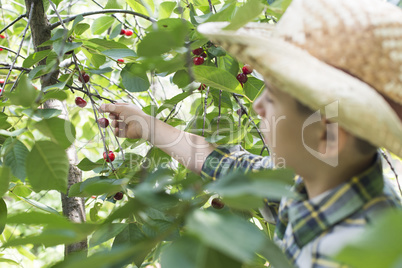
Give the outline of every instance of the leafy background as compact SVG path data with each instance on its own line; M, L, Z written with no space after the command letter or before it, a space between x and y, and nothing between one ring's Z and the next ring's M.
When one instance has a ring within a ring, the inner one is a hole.
M289 171L268 171L246 175L240 171L215 183L202 180L172 158L143 140L116 140L110 129L100 132L95 117L104 117L95 111L100 104L109 100L134 103L150 114L177 128L205 136L207 140L221 144L239 144L252 153L268 155L258 132L259 120L250 107L263 88L262 78L254 71L242 88L236 77L243 65L222 49L211 43L196 31L197 24L210 21L229 21L232 28L238 28L249 21L276 24L291 0L263 1L198 0L192 1L125 0L82 1L43 1L49 23L53 25L50 39L38 47L33 44L27 16L16 19L27 10L25 1L1 1L2 30L11 24L0 39L0 78L4 80L0 117L1 166L0 171L0 222L1 240L0 257L1 267L160 267L266 267L270 263L280 267L291 267L271 240L274 227L263 220L257 209L265 195L287 194L292 175ZM402 264L400 240L401 214L390 214L363 238L342 251L339 258L359 267L398 267ZM65 149L73 147L77 156L77 166L82 172L83 181L72 185L67 196L84 198L87 222L74 223L63 217L60 193L66 193L70 158ZM64 244L75 243L88 238L88 254L70 254L64 259ZM206 54L204 65L193 66L191 50L202 47ZM56 83L45 86L40 77L59 71ZM102 157L105 148L115 151L117 157L111 166ZM43 104L50 99L63 100L64 108L50 108ZM222 210L211 207L211 199L221 196L226 205ZM78 69L90 74L90 81L83 89ZM85 108L77 107L73 101L78 95L89 102ZM133 36L120 35L121 28L134 31ZM119 201L112 199L116 192L124 192L124 198ZM399 172L402 164L392 155L393 164ZM396 185L394 173L385 165L386 172ZM57 24L62 19L72 17L71 22L65 22L65 28ZM238 109L247 110L247 115L238 116ZM84 14L98 9L100 14ZM197 90L201 84L207 85L203 91ZM226 119L217 123L220 114ZM204 121L213 123L205 128Z

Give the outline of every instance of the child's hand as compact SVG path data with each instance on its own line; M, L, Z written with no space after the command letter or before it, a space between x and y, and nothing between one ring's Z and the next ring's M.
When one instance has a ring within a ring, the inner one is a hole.
M114 128L114 134L118 137L126 137L132 139L147 138L149 135L149 124L148 115L143 112L140 108L133 104L121 103L117 103L113 104L102 104L100 108L100 112L106 112L110 113L109 117L113 120L110 125Z

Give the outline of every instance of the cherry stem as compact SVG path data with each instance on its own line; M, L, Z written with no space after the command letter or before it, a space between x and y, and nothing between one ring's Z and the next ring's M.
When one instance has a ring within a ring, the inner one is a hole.
M103 134L103 133L99 124L97 113L95 107L95 101L94 101L87 85L87 83L82 83L82 84L86 91L87 95L89 98L90 99L94 115L101 137L103 143L104 151L106 155L107 163L109 163L113 172L115 171L115 169L110 158L109 157L109 151L106 144L105 137ZM73 51L72 55L74 63L76 67L79 71L79 75L82 80L83 81L84 81L81 70L79 68L77 61L78 61L74 52Z

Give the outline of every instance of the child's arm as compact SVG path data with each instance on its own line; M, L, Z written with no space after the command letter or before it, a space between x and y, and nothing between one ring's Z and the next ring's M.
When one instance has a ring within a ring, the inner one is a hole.
M133 139L144 138L174 158L186 167L196 173L200 174L202 166L206 158L215 148L212 144L208 143L203 137L177 129L145 113L139 108L133 104L117 103L115 104L104 104L100 107L101 112L108 112L113 120L111 124L114 129L114 134L119 137L125 137Z

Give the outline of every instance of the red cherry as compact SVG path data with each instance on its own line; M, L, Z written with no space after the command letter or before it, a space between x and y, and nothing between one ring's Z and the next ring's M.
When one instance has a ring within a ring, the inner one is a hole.
M200 65L204 63L204 58L202 57L195 57L193 60L194 64L196 65Z
M247 75L247 74L251 74L253 72L253 68L249 65L247 64L246 63L242 69L243 73Z
M109 125L109 120L105 118L99 118L98 121L100 127L103 128L107 128Z
M220 198L214 198L211 203L211 206L216 209L222 209L224 206L224 204Z
M202 90L206 89L207 86L205 84L201 84L198 88L199 91L204 91Z
M84 108L87 104L87 103L84 99L80 97L76 97L75 101L76 105L82 108Z
M116 200L121 200L123 198L124 194L121 192L119 192L115 194L113 198Z
M81 74L78 79L81 83L88 83L90 79L90 76L83 71L82 70ZM83 78L83 80L81 79ZM81 77L82 75L82 78Z
M206 58L207 56L207 55L204 51L201 55L201 57Z
M5 38L5 36L1 34L0 33L0 38L3 39Z
M108 155L109 159L107 159L106 152L103 152L103 158L107 161L105 162L113 162L115 159L115 154L111 151L109 151ZM110 158L110 161L109 160Z
M202 49L201 47L193 50L192 51L193 54L198 56L204 53L203 47Z
M125 35L127 36L131 36L133 33L133 31L131 30L125 30Z
M125 35L126 34L126 30L125 29L121 29L120 34L121 35Z
M124 63L124 59L117 59L117 62L120 63Z
M0 51L3 51L2 47L1 49L0 47Z
M242 73L241 73L236 76L238 77L236 77L239 82L243 84L247 82L248 78L246 74Z

